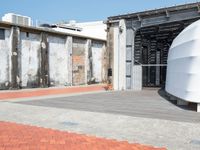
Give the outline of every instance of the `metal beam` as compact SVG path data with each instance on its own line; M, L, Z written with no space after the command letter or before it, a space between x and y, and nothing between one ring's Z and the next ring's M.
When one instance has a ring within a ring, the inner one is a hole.
M158 9L145 11L141 12L126 14L124 15L112 16L108 18L108 20L112 21L110 20L126 19L134 18L137 19L137 16L138 14L141 15L146 18L146 17L150 17L155 15L164 14L166 11L167 10L170 12L174 12L183 11L185 10L186 11L190 9L196 9L197 6L200 5L200 2L196 2L196 3L185 4L183 5L173 6L171 7Z

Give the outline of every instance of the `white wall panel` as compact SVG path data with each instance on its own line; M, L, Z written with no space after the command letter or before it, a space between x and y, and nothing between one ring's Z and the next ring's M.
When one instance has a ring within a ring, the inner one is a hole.
M200 103L200 21L197 21L188 27L178 35L178 37L174 40L169 52L168 61L167 75L166 84L166 91L171 94L186 101Z

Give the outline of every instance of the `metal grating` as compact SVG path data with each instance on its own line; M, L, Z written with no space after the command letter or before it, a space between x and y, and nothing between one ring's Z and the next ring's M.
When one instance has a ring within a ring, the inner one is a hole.
M166 68L168 56L168 51L174 39L182 30L193 22L197 20L198 19L192 19L194 20L189 20L182 22L183 21L178 22L174 22L166 24L148 27L144 27L139 29L136 34L135 39L134 64L137 65L142 65L143 79L143 87L161 87L165 85L166 75Z

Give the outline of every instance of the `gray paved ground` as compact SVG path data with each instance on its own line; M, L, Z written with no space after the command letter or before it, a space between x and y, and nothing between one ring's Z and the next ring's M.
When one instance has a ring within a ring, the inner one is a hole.
M50 107L79 110L95 112L118 114L126 115L136 117L155 118L160 119L177 121L192 122L200 122L200 113L196 113L195 111L191 111L184 108L179 107L170 102L160 95L164 95L163 91L151 90L145 90L141 92L133 92L131 91L127 92L123 92L101 93L84 95L69 97L56 98L51 98L40 100L34 100L30 101L18 102L18 103L30 105Z
M7 121L56 129L69 131L102 137L128 141L134 143L148 144L160 147L166 147L170 150L200 150L200 120L199 122L200 115L195 112L182 109L172 104L160 96L156 91L152 91L134 92L122 92L100 93L85 95L73 96L62 98L41 99L31 100L30 99L14 102L0 102L0 121Z

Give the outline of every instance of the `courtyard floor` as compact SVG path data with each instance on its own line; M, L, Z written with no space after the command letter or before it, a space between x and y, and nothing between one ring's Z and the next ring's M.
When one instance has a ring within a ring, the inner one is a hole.
M164 149L175 150L200 150L200 114L183 107L181 108L172 103L165 98L162 90L157 89L149 90L144 90L140 92L127 91L125 92L117 92L105 91L102 87L95 90L85 89L84 94L76 89L74 93L60 93L48 94L36 95L22 96L21 99L19 93L17 97L9 96L13 92L0 92L0 149L60 149L115 149L152 150L156 149L160 150ZM7 97L1 97L2 93L7 93ZM22 94L29 92L33 90L24 90Z

